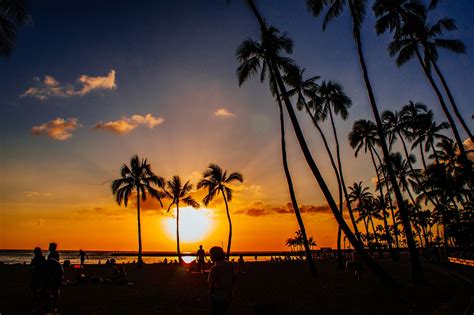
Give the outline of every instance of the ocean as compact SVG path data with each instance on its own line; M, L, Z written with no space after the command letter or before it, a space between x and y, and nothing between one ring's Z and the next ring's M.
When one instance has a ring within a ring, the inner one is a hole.
M88 258L85 263L92 264L103 264L108 260L114 258L117 263L131 263L137 260L137 254L128 252L98 251L86 252ZM9 264L29 264L33 256L33 250L0 250L0 263ZM262 261L270 261L272 257L281 257L287 255L298 256L292 253L280 252L271 253L267 252L248 252L242 253L247 262ZM143 261L148 264L157 263L162 263L166 257L168 262L178 259L175 252L143 252ZM59 251L61 262L65 260L70 260L72 264L80 264L79 251L63 250L65 251ZM184 261L189 263L195 259L195 254L188 252L182 252L182 257ZM234 259L236 262L239 257L240 253L236 253L235 255L231 255L230 260ZM48 251L44 251L44 256L48 255Z

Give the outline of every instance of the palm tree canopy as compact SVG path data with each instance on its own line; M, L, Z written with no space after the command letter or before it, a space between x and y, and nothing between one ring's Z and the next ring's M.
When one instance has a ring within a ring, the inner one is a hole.
M395 32L395 36L398 37L401 35L401 30L406 22L414 19L423 18L426 16L426 12L424 4L421 0L376 0L372 8L377 18L376 27L377 34L379 35L387 31L391 32Z
M321 15L325 10L326 12L323 23L323 30L325 30L327 26L331 21L339 16L343 13L346 1L351 8L351 14L353 19L354 31L359 31L365 17L366 13L367 0L306 0L308 10L313 16L317 17Z
M173 205L177 205L181 202L187 205L195 208L199 208L199 203L196 201L189 195L193 187L189 180L183 184L179 176L175 175L171 180L167 181L164 193L166 197L172 200L171 204L168 207L168 212Z
M208 194L203 198L203 203L207 206L219 192L222 192L227 200L230 201L232 200L232 193L233 191L228 185L234 182L243 182L243 176L237 172L233 172L229 174L216 164L210 164L207 169L203 174L203 179L200 180L197 186L198 189L204 188L208 188Z
M16 40L19 27L30 22L31 19L27 9L26 0L0 0L0 57L7 57L11 55Z
M302 110L306 104L306 97L310 98L313 97L319 86L316 82L320 77L318 76L314 76L307 79L303 79L305 69L301 69L296 66L285 75L283 79L289 88L287 92L288 96L291 97L297 95L297 100L296 105L298 110Z
M342 86L340 83L333 81L323 81L317 89L315 94L312 99L310 103L310 107L318 114L318 118L324 121L329 115L329 111L333 111L336 115L340 115L343 120L347 119L349 114L348 110L352 105L352 101L349 96L346 95Z
M285 73L292 71L295 66L293 61L283 54L291 54L293 49L293 40L284 33L283 34L276 28L268 25L261 33L262 38L259 42L249 38L243 41L238 48L236 52L236 56L239 66L236 72L240 86L249 78L255 75L260 71L260 79L262 83L268 75L271 80L271 74L269 68L270 61L273 60L281 69Z
M156 185L159 189L164 187L164 179L154 174L151 169L151 165L147 162L147 159L141 159L136 155L131 158L130 166L124 164L121 169L121 178L117 179L112 182L111 188L113 193L116 197L116 201L120 206L123 201L126 207L133 190L140 192L142 201L145 201L147 197L147 192L153 197L157 198L162 206L161 198L163 197L163 193L152 185Z
M376 125L372 121L368 120L361 119L354 122L353 127L349 135L349 141L352 148L355 148L355 156L357 156L360 150L360 149L364 148L364 152L368 152L366 151L379 142L378 131L377 133Z

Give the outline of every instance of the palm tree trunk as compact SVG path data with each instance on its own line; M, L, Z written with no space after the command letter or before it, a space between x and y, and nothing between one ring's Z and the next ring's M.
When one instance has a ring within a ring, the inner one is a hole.
M398 132L399 138L401 139L403 147L407 161L408 164L415 180L418 186L427 197L434 207L437 207L437 203L428 195L425 189L419 180L419 179L415 172L412 164L410 160L408 150L405 142L400 132ZM426 163L424 160L424 167ZM426 172L426 168L425 166L425 170Z
M361 241L361 238L353 212L346 187L345 183L341 179L336 166L333 156L326 138L316 118L310 111L308 105L304 102L305 107L313 122L315 126L320 134L324 144L327 152L330 159L331 164L335 173L339 188L343 187L342 188L350 216L356 237Z
M453 118L448 109L441 92L437 86L428 68L424 63L420 52L418 48L416 48L416 54L419 61L423 69L425 74L437 96L440 104L445 115L448 120L457 144L460 151L461 161L465 167L468 175L469 181L472 182L471 168L471 164L467 157L463 143ZM431 63L434 65L435 61L430 59Z
M271 66L281 93L295 133L301 149L306 161L323 193L334 216L338 224L339 224L355 250L357 251L360 256L362 261L371 269L382 282L390 286L398 286L397 282L387 273L365 252L363 244L357 239L345 221L338 208L330 192L328 187L317 166L311 154L306 142L297 118L291 103L287 95L287 92L278 68L274 60L271 60ZM265 25L262 25L262 29L264 29Z
M317 271L309 245L305 228L304 224L299 208L297 201L289 168L287 159L285 135L284 114L280 96L280 94L277 90L277 101L279 106L280 122L281 141L282 157L283 166L289 190L291 200L292 204L302 237L305 251L306 257L310 271L313 276L317 276Z
M339 177L340 177L342 186L345 187L345 185L342 168L340 154L340 148L334 121L331 108L329 108L329 113L332 127L336 146L336 156L338 164ZM338 260L337 264L338 268L343 268L342 254L341 247L341 228L340 225L338 229L337 250L338 256ZM343 215L344 206L342 196L342 191L340 188L339 194L341 214Z
M382 211L383 219L389 252L391 257L394 261L398 260L398 251L396 255L393 250L392 241L389 229L388 228L387 212L386 211L387 206L385 200L381 179L378 172L376 163L372 154L372 158L379 183L379 189L381 197L382 203L383 201L382 207ZM385 173L383 169L383 164L381 159L374 146L371 144L371 149L377 158L379 162L381 169L381 175L383 178L386 185L388 198L390 199L390 204L392 204L388 182L385 176ZM392 216L393 214L393 208L392 210Z
M179 203L180 202L176 203L176 229L177 247L177 251L178 259L179 263L182 263L182 261L180 249L179 231Z
M432 60L432 63L435 70L445 90L452 107L453 110L457 118L461 124L466 133L468 134L471 141L472 142L474 142L474 138L472 133L468 127L462 116L459 111L451 92L445 79L444 76L438 66L436 62Z
M229 260L230 258L231 247L232 237L232 224L229 211L227 199L222 188L221 187L221 192L223 196L226 208L226 212L229 225L229 232L227 248L227 252L226 259Z
M136 187L137 193L137 212L138 232L138 250L137 265L140 269L143 265L142 254L142 248L141 229L140 209L140 192L139 187Z
M385 163L387 164L387 169L397 201L400 213L404 227L407 240L407 243L410 254L412 270L412 277L415 283L420 284L425 282L425 278L414 239L408 216L408 211L399 187L397 183L395 174L389 158L389 152L384 133L382 123L369 78L362 48L362 44L360 36L360 31L354 18L355 16L353 0L348 1L354 26L353 31L356 43L359 60L362 70L363 75L371 106L373 112L382 149Z

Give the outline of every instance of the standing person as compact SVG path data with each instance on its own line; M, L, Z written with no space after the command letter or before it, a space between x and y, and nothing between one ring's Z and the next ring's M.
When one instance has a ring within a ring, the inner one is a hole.
M61 265L58 260L53 257L48 257L48 259L42 263L41 267L42 289L42 294L45 299L46 311L56 313L58 308L60 293L60 288L62 283L64 271Z
M205 265L205 252L202 245L199 245L199 248L197 252L197 258L198 270L200 273L204 273Z
M33 312L37 312L40 307L40 297L42 284L41 271L41 267L45 260L43 253L40 247L36 247L34 250L34 256L31 262L32 276L31 285L33 300Z
M49 253L47 258L49 259L51 258L57 260L59 262L60 259L59 254L57 251L57 244L53 242L49 244Z
M80 259L80 265L82 269L84 267L84 263L86 258L89 259L88 254L87 256L86 252L81 249L80 249L79 253Z
M214 315L226 314L232 300L232 294L235 277L233 264L225 260L225 255L222 248L217 246L210 249L210 258L215 264L210 268L208 280L209 289L211 300L211 308Z

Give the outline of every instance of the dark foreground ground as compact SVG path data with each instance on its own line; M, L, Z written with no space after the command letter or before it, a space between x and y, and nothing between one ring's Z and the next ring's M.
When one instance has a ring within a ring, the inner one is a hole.
M355 280L351 269L337 270L333 261L318 262L319 277L311 278L304 262L270 263L271 262L248 263L246 273L237 275L234 298L230 314L465 314L473 315L474 303L473 270L460 266L443 266L426 263L424 267L428 281L427 285L415 288L410 282L409 265L407 261L396 263L382 263L384 268L403 284L402 288L386 288L374 278L368 270L363 271L361 279ZM185 268L174 265L147 265L139 271L132 265L126 265L129 279L134 284L124 286L101 283L87 283L63 287L59 312L65 314L209 314L208 296L206 283L207 275L190 272ZM27 266L16 266L0 265L0 314L30 313L31 309L31 300L29 288L30 274ZM111 277L112 271L108 265L91 265L84 268L87 275L99 275L104 278ZM65 272L66 279L74 279L78 270L70 269Z

